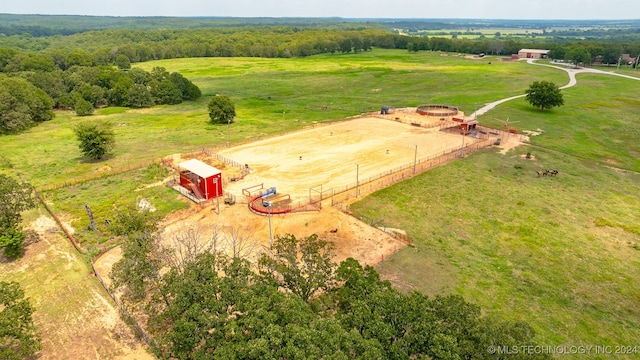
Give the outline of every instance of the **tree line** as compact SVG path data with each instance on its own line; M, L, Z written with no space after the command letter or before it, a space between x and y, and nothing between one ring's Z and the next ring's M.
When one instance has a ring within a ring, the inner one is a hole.
M575 42L561 37L551 37L543 39L469 39L402 35L386 29L353 24L353 29L309 28L290 26L222 27L190 29L138 30L109 30L91 31L65 36L48 37L12 36L0 40L0 72L8 72L53 69L65 70L76 65L89 66L114 65L125 57L132 63L164 59L198 57L302 57L321 54L368 51L373 47L392 49L406 49L412 51L438 51L508 55L514 54L523 48L543 48L553 50L560 56L571 46L578 46L592 50L600 49L601 53L590 52L593 58L602 54L608 46L615 46L621 52L637 56L640 52L640 44L636 41L616 42L601 40Z
M110 66L93 66L75 65L63 71L49 63L40 63L34 59L40 66L26 67L18 71L0 74L0 134L19 132L43 121L52 119L54 115L52 109L73 109L79 116L90 115L96 108L108 106L119 106L139 108L148 107L158 104L177 104L187 100L195 100L201 96L201 90L189 80L177 72L170 73L162 67L156 67L149 72L139 69L130 69L130 64L125 58L118 61L120 69Z
M453 295L431 298L418 292L402 293L383 280L372 266L363 266L353 258L334 265L332 244L316 235L300 238L291 234L276 236L272 248L260 249L247 233L234 229L224 236L215 226L208 231L192 226L164 238L159 233L151 213L125 209L118 216L121 225L116 225L125 237L122 244L123 258L113 266L111 277L131 312L141 314L151 338L155 354L162 359L408 359L421 358L444 359L493 359L496 355L487 350L495 346L518 346L522 344L534 344L534 331L528 323L483 316L479 307ZM548 358L542 355L533 358Z

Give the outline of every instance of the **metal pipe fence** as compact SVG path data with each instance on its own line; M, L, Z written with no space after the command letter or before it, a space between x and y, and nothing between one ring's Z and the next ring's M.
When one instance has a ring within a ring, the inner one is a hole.
M417 160L415 164L412 162L360 180L356 183L352 183L339 187L323 190L322 193L332 194L330 196L312 199L311 198L306 202L298 204L301 208L310 205L331 206L335 206L361 196L364 196L397 183L403 181L427 170L454 160L473 153L492 145L492 140L487 138L478 142L468 145L463 148L459 148L451 149L437 153L421 159ZM317 192L316 187L310 188L310 192ZM414 175L414 165L416 170Z

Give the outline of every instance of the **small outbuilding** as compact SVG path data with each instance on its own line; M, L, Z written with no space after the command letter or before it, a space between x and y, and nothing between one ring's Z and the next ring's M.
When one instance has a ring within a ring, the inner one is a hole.
M533 49L521 49L518 53L518 57L520 58L535 59L545 59L547 58L550 51L551 50Z
M478 121L474 120L470 120L472 121L466 121L461 123L460 126L461 134L466 135L470 134L471 133L475 133L476 128L478 124Z
M187 161L179 163L178 165L180 169L180 185L192 193L197 199L206 200L218 197L223 195L223 191L221 171L216 168L196 159L191 159Z

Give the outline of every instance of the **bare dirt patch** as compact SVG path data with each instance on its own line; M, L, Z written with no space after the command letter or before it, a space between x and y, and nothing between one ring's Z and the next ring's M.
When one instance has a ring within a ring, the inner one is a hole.
M517 136L510 136L505 139L502 139L501 143L497 146L502 149L498 152L504 155L505 154L512 149L529 141L528 137L523 140L525 141L521 141Z
M527 136L537 136L542 134L543 132L543 130L538 128L538 129L534 131L532 130L522 130L522 133L527 134Z

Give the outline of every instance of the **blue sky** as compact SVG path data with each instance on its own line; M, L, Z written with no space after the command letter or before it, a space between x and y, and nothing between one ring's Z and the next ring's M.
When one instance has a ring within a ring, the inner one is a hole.
M133 16L222 16L245 17L329 17L333 16L351 18L474 18L497 19L635 19L640 18L640 1L623 0L439 0L249 0L1 0L0 13L21 14L61 14L84 15Z

